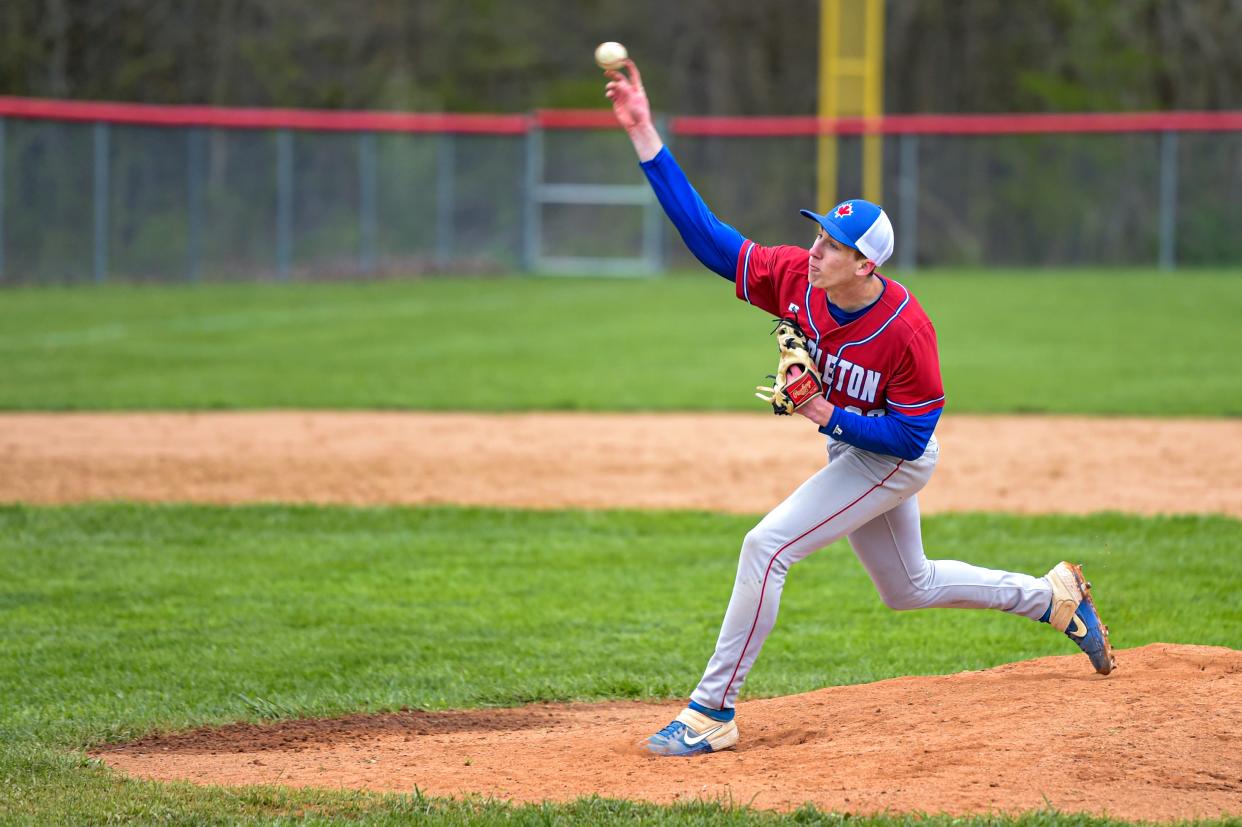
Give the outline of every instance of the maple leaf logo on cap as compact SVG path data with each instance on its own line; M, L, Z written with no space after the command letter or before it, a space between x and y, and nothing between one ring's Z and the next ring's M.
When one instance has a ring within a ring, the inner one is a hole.
M838 206L835 211L835 216L839 218L851 215L853 211L851 203L846 202Z

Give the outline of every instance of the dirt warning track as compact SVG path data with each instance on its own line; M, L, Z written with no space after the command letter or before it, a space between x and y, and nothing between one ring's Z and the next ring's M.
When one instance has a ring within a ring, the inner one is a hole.
M825 463L824 439L805 420L758 414L471 414L333 412L242 412L236 413L0 414L0 502L59 503L115 499L217 503L294 502L359 504L456 504L545 508L687 508L764 514ZM938 428L941 462L919 501L924 512L990 510L1020 513L1084 513L1107 510L1141 513L1222 513L1242 518L1242 420L947 416Z
M810 801L822 809L860 814L881 812L1012 813L1049 808L1150 821L1242 814L1242 651L1213 647L1154 644L1118 653L1119 669L1107 678L1095 675L1082 655L1047 658L947 676L902 678L745 703L738 707L742 737L737 750L693 759L656 758L639 750L636 743L673 716L681 704L608 703L429 713L417 712L225 727L150 737L94 753L113 767L143 778L229 784L272 784L422 792L439 796L478 794L516 801L569 800L595 794L665 803L704 798L788 810Z

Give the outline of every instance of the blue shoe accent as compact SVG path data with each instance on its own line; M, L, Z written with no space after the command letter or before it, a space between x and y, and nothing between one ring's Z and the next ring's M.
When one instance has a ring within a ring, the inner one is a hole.
M707 707L692 700L688 703L689 708L705 715L714 720L722 723L726 723L733 720L735 716L735 709L731 708L718 710Z
M1108 675L1113 669L1113 660L1107 637L1107 630L1101 622L1088 595L1080 604L1065 634L1079 646L1089 657L1097 673Z
M1079 646L1089 657L1095 670L1100 674L1107 675L1114 669L1115 663L1109 639L1108 629L1101 620L1094 604L1090 585L1085 579L1079 565L1063 564L1073 576L1082 596L1068 623L1065 634Z

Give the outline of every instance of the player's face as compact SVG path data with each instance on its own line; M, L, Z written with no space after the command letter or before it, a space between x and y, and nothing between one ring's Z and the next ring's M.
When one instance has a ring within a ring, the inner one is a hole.
M829 289L849 285L857 276L868 276L873 268L869 260L859 258L856 251L838 242L820 228L810 250L808 279L814 288Z

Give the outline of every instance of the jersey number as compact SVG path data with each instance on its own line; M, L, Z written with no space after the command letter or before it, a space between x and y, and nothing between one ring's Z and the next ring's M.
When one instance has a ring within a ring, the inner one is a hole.
M885 409L875 409L870 411L866 412L866 416L874 417L885 416ZM854 414L863 415L863 411L856 406L845 406L845 410Z

